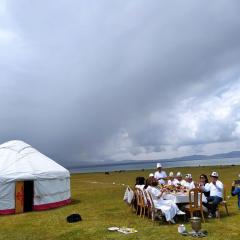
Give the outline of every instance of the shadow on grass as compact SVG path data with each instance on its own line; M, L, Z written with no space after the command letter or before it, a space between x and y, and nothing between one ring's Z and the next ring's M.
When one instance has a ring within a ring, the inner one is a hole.
M222 212L220 214L220 221L222 219L229 218L230 216L230 218L234 216L238 215L240 214L236 211L230 211L229 213L229 217L226 213Z
M69 206L74 205L76 205L82 202L78 199L71 199L71 203L67 205Z

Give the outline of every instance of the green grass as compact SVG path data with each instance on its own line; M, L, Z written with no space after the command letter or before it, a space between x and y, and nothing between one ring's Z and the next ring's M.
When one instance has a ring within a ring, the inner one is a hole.
M191 239L191 237L186 237L180 236L177 232L177 228L178 224L174 225L162 224L154 224L148 219L143 219L131 212L130 208L122 201L123 195L126 187L121 184L133 185L135 180L136 176L143 176L147 177L150 172L150 170L143 171L115 172L108 175L101 173L74 174L71 178L72 204L65 207L47 211L35 212L0 217L0 239L8 240L13 239L25 240L34 239L80 239L89 240L94 239L99 240L103 239L114 240L127 239L132 240L163 239ZM237 208L237 199L233 197L228 200L229 205L230 217L226 216L224 211L221 212L221 219L210 219L201 227L209 232L207 239L212 239L221 240L225 239L240 240L240 212ZM220 173L221 179L224 183L227 191L227 195L230 195L231 182L240 172L240 166L231 166L227 167L202 167L188 168L168 169L168 171L173 170L175 173L178 169L183 173L190 172L196 180L201 173L209 174L212 170L216 170ZM108 232L106 229L111 226L122 226L133 227L138 230L138 233L126 235L116 232ZM73 213L80 213L83 219L83 221L72 224L66 223L66 216ZM190 230L190 224L186 223L187 230ZM95 181L99 182L102 184L90 183Z

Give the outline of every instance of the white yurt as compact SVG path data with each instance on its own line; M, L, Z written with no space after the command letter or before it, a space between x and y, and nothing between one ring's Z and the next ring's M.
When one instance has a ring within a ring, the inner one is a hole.
M43 210L63 206L69 203L71 195L70 190L70 175L69 171L51 159L41 153L29 145L22 141L17 140L13 140L0 145L0 214L9 214L25 212L35 210Z

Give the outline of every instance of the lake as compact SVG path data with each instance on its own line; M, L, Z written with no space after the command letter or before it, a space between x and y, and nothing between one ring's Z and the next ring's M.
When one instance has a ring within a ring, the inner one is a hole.
M151 169L155 169L156 167L156 163L149 162L149 163L143 162L145 163L117 164L119 165L113 164L114 165L92 166L87 166L71 169L70 170L71 173L78 173L97 172L107 172L125 170L132 170ZM160 161L158 161L162 163L163 168L181 167L188 166L204 166L225 165L240 165L240 158L221 158L223 159L218 159L190 160L176 161L172 160Z

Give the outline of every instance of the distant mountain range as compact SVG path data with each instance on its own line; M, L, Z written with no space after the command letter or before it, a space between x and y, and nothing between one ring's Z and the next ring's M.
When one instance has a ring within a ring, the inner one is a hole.
M205 160L209 159L209 160L213 159L232 158L236 158L240 157L240 151L233 151L231 152L218 154L210 155L194 155L186 156L175 158L166 159L150 160L126 160L114 162L109 160L102 161L101 163L97 162L94 162L90 163L86 161L82 162L77 166L71 166L71 168L88 167L103 166L122 165L134 164L147 163L155 163L160 162L165 163L163 162L178 161L182 161L201 160Z

